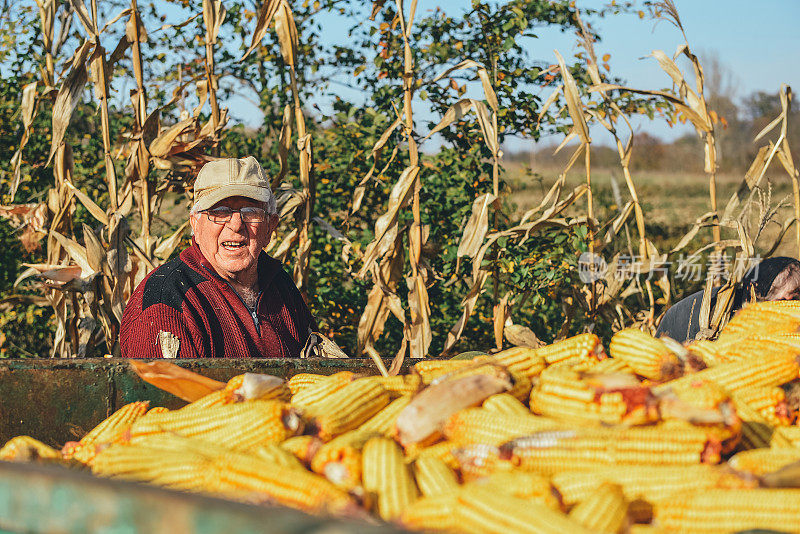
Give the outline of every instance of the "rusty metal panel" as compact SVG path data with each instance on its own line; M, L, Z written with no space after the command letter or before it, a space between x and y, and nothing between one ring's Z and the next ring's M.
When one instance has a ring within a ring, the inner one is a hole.
M0 444L17 435L29 435L55 447L81 436L119 407L132 401L149 400L152 406L181 407L185 402L140 380L130 368L125 359L11 359L0 360ZM223 382L242 372L254 372L286 377L302 372L329 374L345 370L367 374L376 374L373 361L362 359L177 359L174 363Z
M58 534L87 534L91 533L206 534L232 533L241 534L271 533L278 534L301 533L361 533L370 534L399 532L396 528L386 525L372 525L360 522L312 516L286 508L247 505L214 498L168 490L147 485L95 477L87 473L54 466L0 462L0 531Z

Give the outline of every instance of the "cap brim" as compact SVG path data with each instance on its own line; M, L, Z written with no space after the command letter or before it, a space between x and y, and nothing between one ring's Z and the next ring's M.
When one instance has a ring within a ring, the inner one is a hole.
M194 208L195 211L201 211L209 209L219 202L227 198L238 196L249 198L261 202L267 203L270 198L270 193L269 189L243 184L231 184L214 191L196 202Z

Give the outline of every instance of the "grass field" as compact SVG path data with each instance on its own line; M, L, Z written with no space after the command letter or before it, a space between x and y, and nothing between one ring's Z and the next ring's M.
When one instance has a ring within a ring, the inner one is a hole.
M677 243L699 217L710 210L707 175L700 173L682 173L667 171L639 171L632 174L645 216L649 237L662 253ZM769 248L780 233L780 223L793 215L791 184L786 174L777 172L781 167L773 167L764 178L761 185L762 198L772 209L780 205L773 222L766 225L756 243L756 254L761 254ZM557 168L539 168L530 173L524 166L511 164L506 169L506 179L512 191L511 199L520 213L538 204L562 170ZM601 222L613 217L618 210L618 197L624 205L630 198L621 169L592 168L592 184L596 213ZM744 176L743 170L741 173L726 173L717 175L717 201L719 209L723 210L731 196L738 188ZM774 255L798 255L794 238L794 230L789 230ZM585 182L585 169L577 166L567 174L567 189ZM759 203L755 202L748 218L753 234L757 231L754 225L759 218ZM711 239L710 229L699 232L695 243L699 245ZM629 222L635 238L635 224L631 216ZM577 204L585 211L585 197ZM613 182L616 182L619 197L615 195Z

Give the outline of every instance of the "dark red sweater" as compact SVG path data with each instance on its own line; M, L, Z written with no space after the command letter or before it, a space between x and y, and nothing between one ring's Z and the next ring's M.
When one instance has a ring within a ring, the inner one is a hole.
M247 307L232 287L218 275L203 256L198 246L194 243L182 252L179 256L151 272L136 288L125 308L120 329L120 341L122 356L126 358L163 358L159 337L160 332L167 332L179 340L178 358L226 357L231 358L258 357L298 357L307 340L310 330L316 328L314 319L291 278L283 269L281 263L262 252L259 258L258 271L260 294L255 318L251 315Z

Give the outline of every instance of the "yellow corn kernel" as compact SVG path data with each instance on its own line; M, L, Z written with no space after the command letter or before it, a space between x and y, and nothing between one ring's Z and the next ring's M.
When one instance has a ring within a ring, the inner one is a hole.
M369 439L362 450L363 466L363 486L366 493L377 496L377 511L379 516L386 521L397 519L418 497L418 492L414 480L405 463L402 451L395 441L381 437Z
M395 423L398 416L402 411L412 401L412 396L409 395L400 397L394 400L388 405L362 424L359 429L366 431L373 431L381 434L389 438L394 430Z
M355 376L352 372L347 371L343 371L334 374L302 389L292 396L291 405L305 411L310 409L314 406L324 402L334 393L348 385L354 380Z
M655 508L655 519L663 529L672 531L704 533L719 532L737 532L752 529L796 532L800 523L800 489L763 489L741 490L712 489L695 492L678 493L658 504Z
M761 475L776 471L785 466L794 462L800 461L800 449L793 447L786 448L759 448L742 451L731 457L728 461L728 465L737 470L757 475Z
M428 532L450 532L458 530L455 515L458 491L451 491L446 493L422 497L406 508L400 518L400 524L406 528Z
M280 442L300 431L301 420L285 403L278 401L258 401L213 406L201 411L193 410L186 412L182 409L145 417L135 422L128 432L130 442L134 442L148 436L163 433L172 433L185 437L194 437L236 450L243 450L263 444Z
M415 461L413 465L414 476L418 487L423 496L428 496L437 495L454 491L459 487L456 473L441 459L431 456L423 456Z
M698 465L666 466L652 465L629 465L622 468L615 466L601 467L589 470L556 472L552 478L552 484L558 491L565 505L570 506L590 498L601 484L610 483L620 485L628 501L644 500L650 502L658 502L674 494L714 488L751 488L757 485L757 481L741 477L722 466L700 464Z
M352 382L328 397L325 401L307 407L305 414L313 419L316 432L323 440L328 440L338 435L358 427L388 405L391 400L391 394L374 378L362 378Z
M9 461L16 461L27 462L41 459L48 460L62 459L61 452L29 436L24 435L15 437L6 442L0 450L0 460Z
M505 534L509 532L545 534L584 533L590 532L560 512L538 503L496 492L491 489L474 483L464 487L457 497L456 514L458 529L468 533L495 534Z
M492 445L499 445L511 439L524 436L535 432L555 428L559 426L557 422L549 418L537 416L529 413L522 415L515 415L493 412L484 408L470 408L454 413L443 426L443 433L449 441L462 444L477 443Z
M501 393L490 396L486 399L482 406L487 411L509 415L527 416L531 414L530 410L519 400L508 393Z
M315 436L305 435L291 437L280 443L280 447L294 455L303 465L309 466L313 458L323 444L322 440Z
M652 380L661 381L676 378L683 374L683 367L680 360L664 342L636 328L627 328L616 333L612 338L609 348L610 356L623 361L639 375Z
M569 518L582 525L592 532L614 534L622 530L628 520L628 503L621 487L615 484L604 483L589 497L581 502L570 511Z

